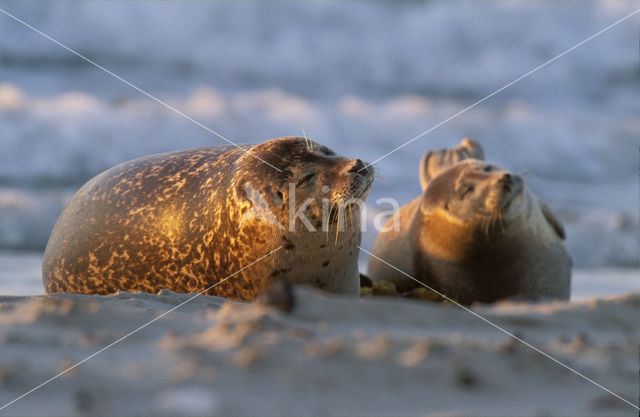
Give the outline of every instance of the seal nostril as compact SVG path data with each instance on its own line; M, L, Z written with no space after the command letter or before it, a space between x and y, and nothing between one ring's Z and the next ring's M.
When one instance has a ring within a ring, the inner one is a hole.
M510 192L512 188L513 181L513 177L508 173L506 173L500 178L499 183L501 185L504 192Z
M356 159L354 165L350 168L348 172L359 173L363 175L367 175L367 169L365 163L361 160L360 159Z

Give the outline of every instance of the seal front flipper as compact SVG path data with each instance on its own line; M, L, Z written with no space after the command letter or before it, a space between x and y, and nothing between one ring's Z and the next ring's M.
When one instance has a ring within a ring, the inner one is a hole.
M560 222L555 216L551 210L542 200L538 199L538 203L545 218L552 227L556 233L562 240L566 240L566 233L563 226Z
M466 159L471 159L484 160L484 151L480 144L470 139L464 138L458 146L452 149L442 149L425 153L421 160L420 164L419 173L422 190L424 191L431 180L441 172L454 165Z
M393 283L398 291L405 292L420 285L403 274L414 275L414 261L415 247L414 238L412 234L413 222L417 215L420 205L421 198L417 198L399 209L387 222L376 239L371 252L376 256L370 256L367 268L368 277L374 282L380 282L385 281Z

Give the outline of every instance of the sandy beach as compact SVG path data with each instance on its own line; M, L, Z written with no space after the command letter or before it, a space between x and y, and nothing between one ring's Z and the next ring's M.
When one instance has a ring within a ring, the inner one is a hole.
M305 288L295 288L295 309L289 314L264 305L230 302L218 297L199 296L1 411L3 415L524 415L528 416L573 415L636 415L636 409L457 306L394 298L374 297L355 301ZM122 293L111 296L62 295L0 298L0 403L8 402L192 297L190 295L165 292L159 295ZM490 306L473 306L473 311L635 404L638 391L637 361L639 292L625 295L570 303L557 302L532 304L505 302Z

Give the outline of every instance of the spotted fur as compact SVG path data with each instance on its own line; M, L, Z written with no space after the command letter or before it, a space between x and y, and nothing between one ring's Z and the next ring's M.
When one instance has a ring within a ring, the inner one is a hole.
M311 232L299 225L294 232L289 231L288 185L314 175L297 189L297 200L326 196L332 201L350 196L366 198L372 179L372 170L354 171L353 167L362 165L362 161L341 157L322 145L293 137L274 139L255 146L233 147L206 147L149 156L123 163L93 178L76 193L57 221L46 248L43 263L43 281L46 291L94 294L109 294L119 290L157 292L163 289L189 293L200 292L228 277L229 278L206 293L236 299L250 300L278 280L294 283L305 283L336 292L358 294L357 250L353 250L360 241L360 222L352 219L336 239L321 231ZM283 228L259 219L243 219L243 214L254 206L246 192L247 183L259 191ZM319 202L307 210L308 218L315 223L321 214ZM241 270L252 262L279 247L277 252L260 262ZM248 154L245 150L280 169L275 169ZM331 266L324 268L319 263L332 258ZM323 186L330 187L326 194L320 191Z

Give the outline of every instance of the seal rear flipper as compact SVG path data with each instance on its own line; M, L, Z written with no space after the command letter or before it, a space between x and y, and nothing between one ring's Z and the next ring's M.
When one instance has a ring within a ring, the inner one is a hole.
M422 190L424 191L430 181L442 171L466 159L471 159L484 160L484 152L480 144L470 139L464 138L459 145L452 149L442 149L425 153L421 160L420 164L419 173Z
M539 205L545 218L552 227L558 236L563 240L566 238L566 233L563 226L560 222L555 216L551 210L542 200L538 199Z

